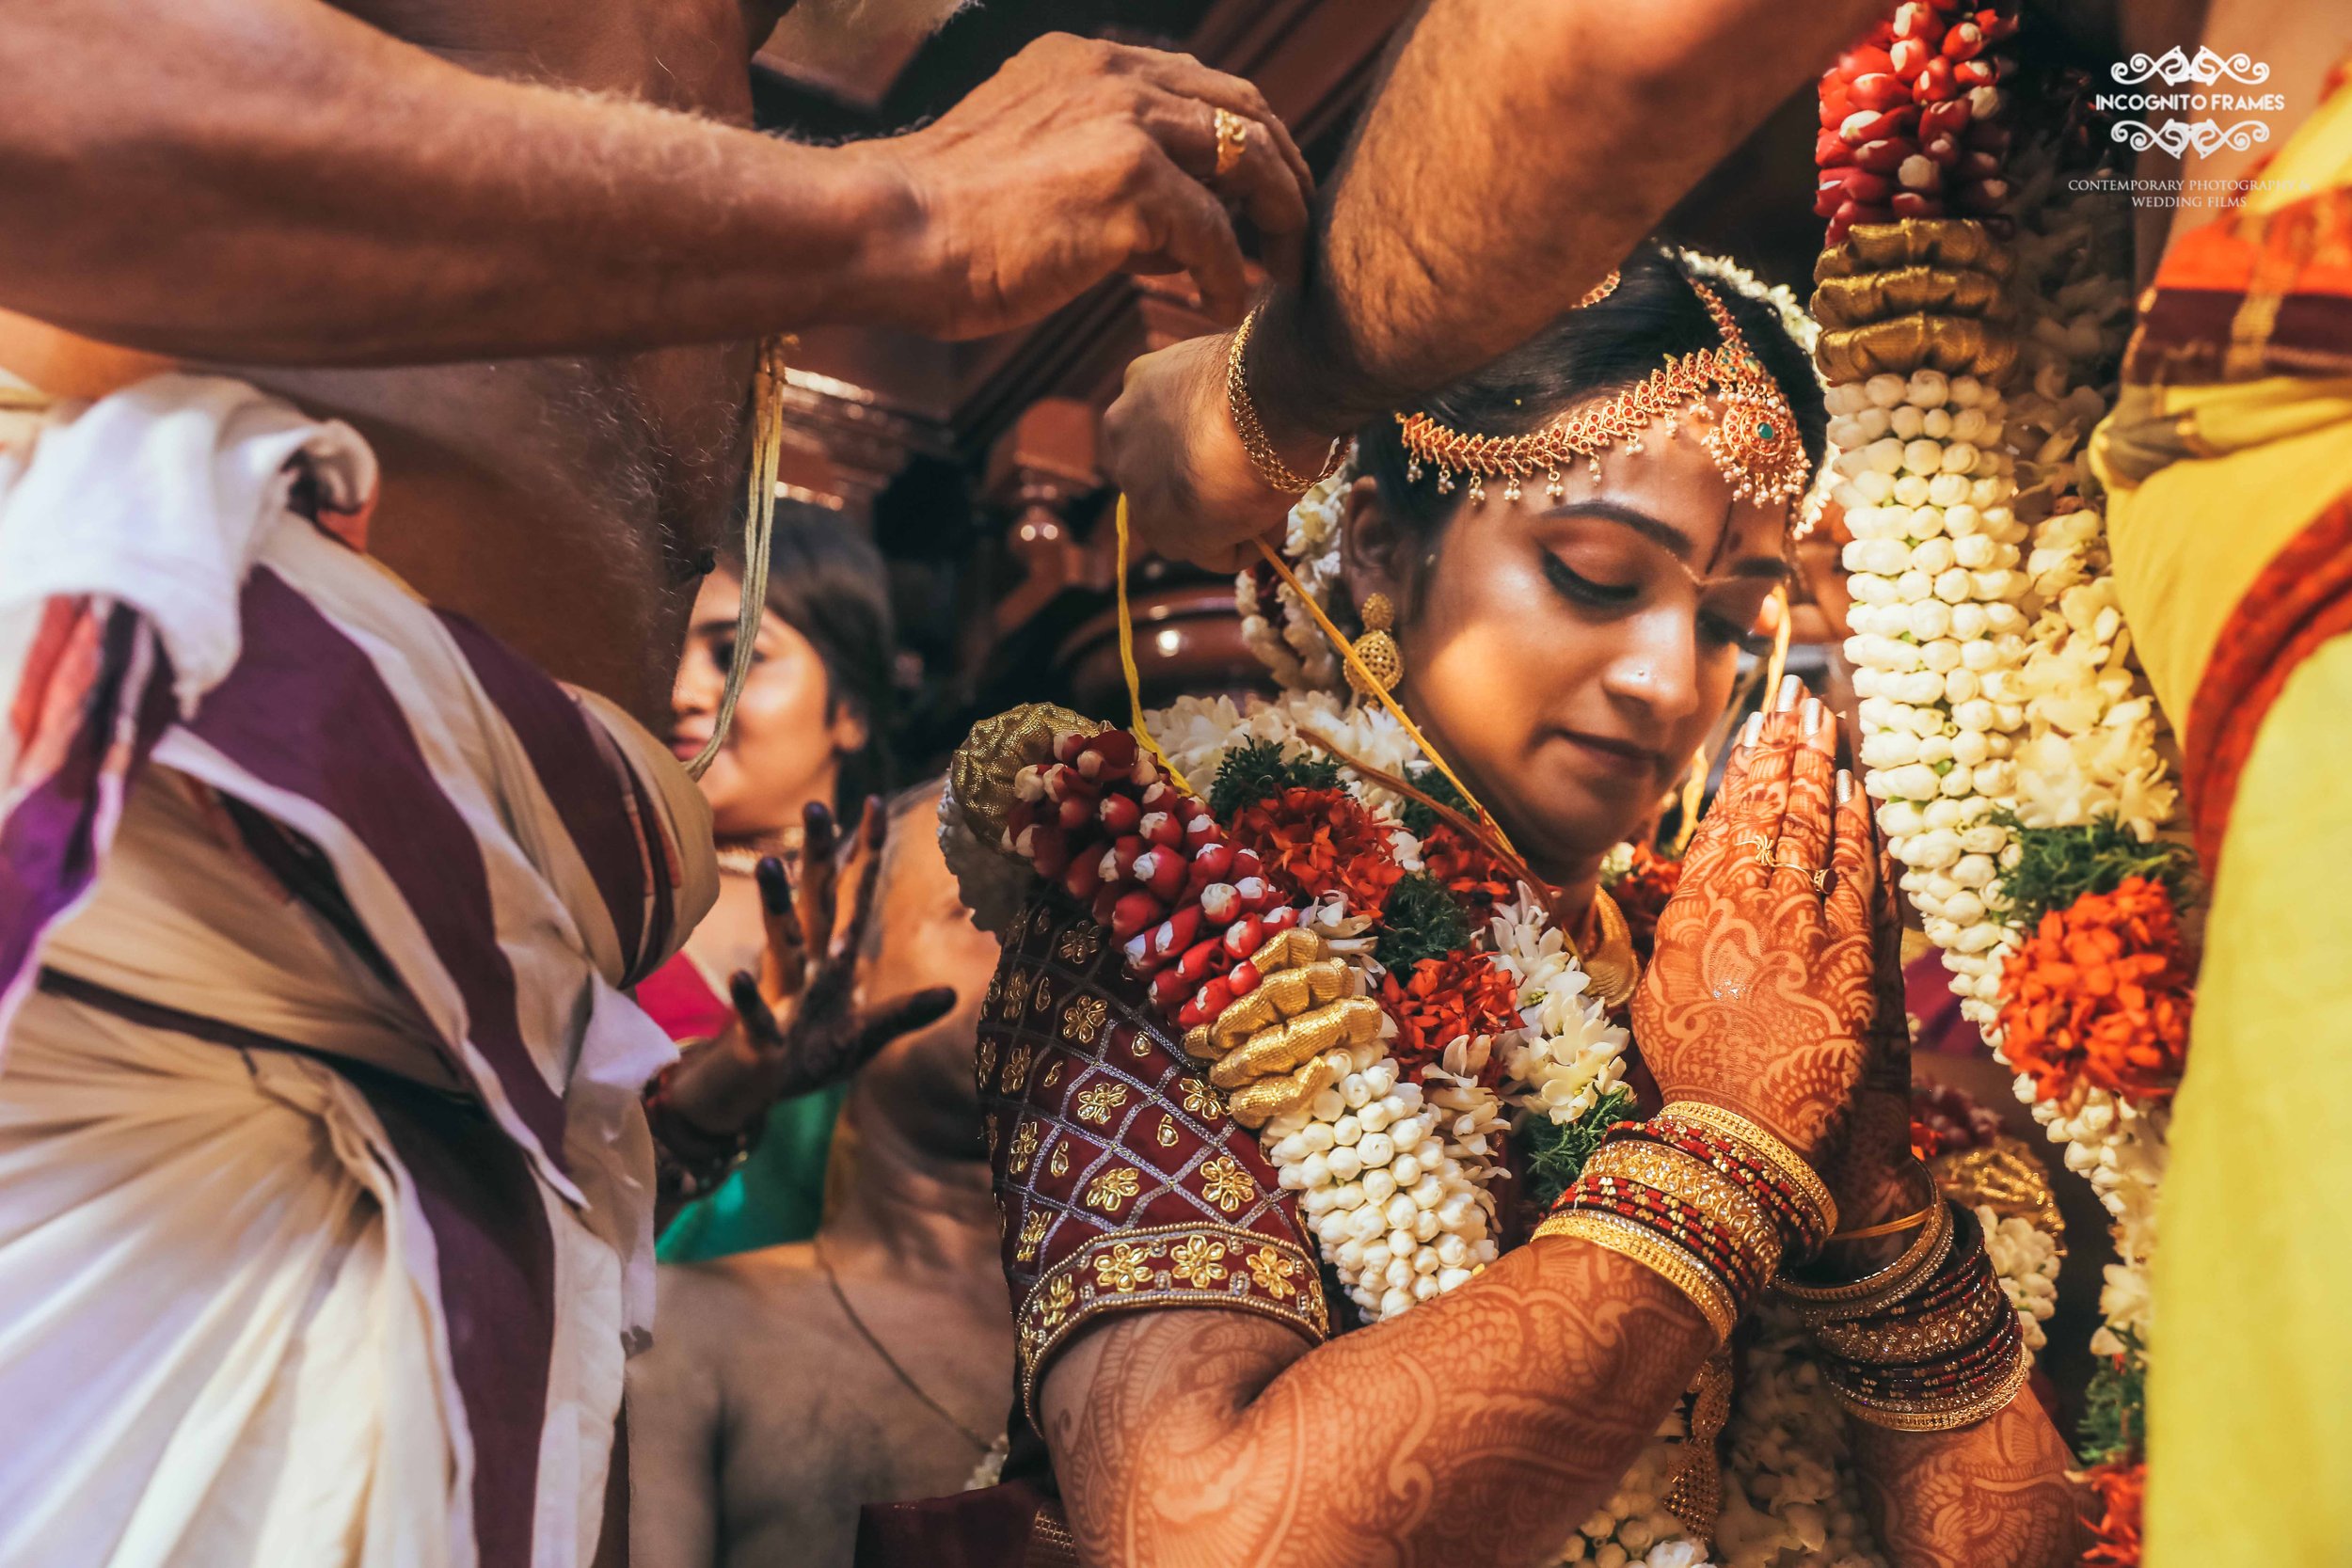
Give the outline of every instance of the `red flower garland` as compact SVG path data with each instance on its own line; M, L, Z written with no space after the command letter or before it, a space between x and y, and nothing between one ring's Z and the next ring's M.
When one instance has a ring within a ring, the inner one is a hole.
M2143 1463L2118 1463L2094 1465L2082 1476L2104 1503L2103 1514L2092 1527L2093 1544L2079 1560L2086 1568L2137 1568L2142 1560L2141 1525L2146 1476Z
M1487 955L1465 950L1420 960L1403 985L1392 971L1383 980L1378 998L1399 1027L1388 1049L1410 1076L1418 1076L1419 1069L1440 1062L1444 1049L1457 1037L1497 1034L1518 1025L1518 987L1508 974ZM1497 1053L1478 1075L1489 1087L1501 1078L1503 1065Z
M2034 1076L2039 1098L2057 1101L2081 1081L2146 1104L2169 1099L2183 1069L2193 994L2193 973L2183 953L2173 904L2162 885L2135 875L2108 895L2087 894L2066 910L2049 911L2004 965L2000 1018L2004 1052L2019 1069Z
M1516 893L1512 879L1493 855L1450 826L1439 823L1420 842L1423 869L1463 906L1474 927L1482 927L1491 918L1496 906L1511 902Z
M1682 862L1661 855L1647 846L1636 845L1629 870L1607 889L1627 921L1631 944L1638 958L1645 964L1654 947L1657 924L1677 887L1682 871Z
M1303 901L1335 891L1345 894L1352 911L1376 912L1402 874L1389 847L1388 832L1353 796L1339 788L1293 787L1236 811L1230 831L1232 842L1257 854L1271 883Z

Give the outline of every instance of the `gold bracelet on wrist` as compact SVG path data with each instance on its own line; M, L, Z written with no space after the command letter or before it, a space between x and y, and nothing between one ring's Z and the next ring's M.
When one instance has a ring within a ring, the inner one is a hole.
M1740 1307L1715 1274L1687 1250L1645 1227L1608 1213L1565 1209L1552 1214L1534 1229L1534 1238L1559 1236L1582 1240L1625 1257L1650 1269L1687 1296L1707 1320L1719 1343L1728 1339L1738 1322Z
M1798 1191L1820 1217L1821 1236L1836 1232L1838 1209L1827 1186L1809 1164L1783 1140L1742 1115L1705 1101L1678 1101L1667 1103L1661 1116L1708 1128L1747 1147L1756 1157L1781 1173Z
M1249 337L1263 308L1262 304L1249 311L1232 339L1227 366L1227 388L1230 417L1253 468L1271 489L1290 496L1300 495L1337 473L1345 458L1347 436L1334 437L1323 467L1313 476L1300 476L1282 461L1263 429L1248 385L1246 356Z
M1943 1262L1952 1240L1953 1228L1950 1207L1940 1203L1925 1229L1894 1261L1857 1279L1835 1283L1805 1281L1784 1273L1773 1282L1777 1293L1800 1306L1800 1315L1810 1326L1824 1319L1848 1318L1863 1315L1881 1303L1897 1298Z

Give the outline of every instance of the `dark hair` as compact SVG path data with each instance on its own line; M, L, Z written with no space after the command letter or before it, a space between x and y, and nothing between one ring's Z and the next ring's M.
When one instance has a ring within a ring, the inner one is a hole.
M865 721L866 742L840 759L834 807L846 828L853 824L866 798L889 792L893 771L887 734L891 721L895 630L882 559L874 546L838 515L787 501L779 503L772 535L765 607L804 637L818 653L826 673L828 720L846 708ZM740 577L739 555L726 564Z
M1579 403L1630 388L1661 366L1668 356L1715 349L1721 339L1682 262L1648 243L1621 263L1619 283L1602 301L1561 315L1534 337L1411 408L1465 434L1508 436L1535 431ZM1776 310L1719 281L1708 281L1788 399L1806 454L1818 465L1825 449L1826 410L1809 356L1789 334ZM1359 467L1376 480L1383 513L1427 551L1433 553L1465 495L1464 485L1441 496L1432 477L1411 481L1396 420L1386 415L1359 433Z

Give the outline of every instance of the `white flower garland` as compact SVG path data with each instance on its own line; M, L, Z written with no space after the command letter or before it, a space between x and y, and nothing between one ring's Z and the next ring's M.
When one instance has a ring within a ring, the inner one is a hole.
M1499 1256L1489 1182L1496 1179L1506 1101L1566 1121L1581 1116L1619 1081L1628 1037L1589 993L1589 979L1526 891L1497 913L1486 937L1495 961L1516 983L1521 1025L1495 1037L1456 1037L1417 1082L1407 1080L1383 1040L1332 1053L1335 1083L1303 1110L1269 1122L1260 1139L1285 1189L1295 1191L1322 1254L1369 1321L1382 1321L1465 1282ZM1371 768L1403 777L1421 753L1392 716L1312 689L1289 693L1273 703L1186 698L1145 720L1175 768L1199 788L1206 788L1230 752L1248 742L1274 743L1292 760L1323 742ZM1419 843L1397 817L1398 798L1343 764L1341 776L1388 835L1391 856L1406 871L1420 868ZM1368 923L1329 897L1309 923L1341 942L1369 988L1378 977L1367 945L1347 947ZM1476 1081L1496 1052L1505 1063L1501 1096Z

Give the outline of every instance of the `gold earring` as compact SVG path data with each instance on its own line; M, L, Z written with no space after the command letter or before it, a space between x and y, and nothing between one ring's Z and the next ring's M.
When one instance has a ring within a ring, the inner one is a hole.
M1393 605L1385 594L1375 593L1361 602L1359 613L1364 632L1351 644L1357 661L1383 690L1393 689L1403 676L1402 654L1390 629L1393 622ZM1349 684L1358 693L1370 696L1370 690L1353 666L1347 670Z

